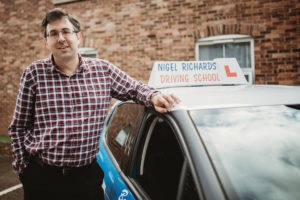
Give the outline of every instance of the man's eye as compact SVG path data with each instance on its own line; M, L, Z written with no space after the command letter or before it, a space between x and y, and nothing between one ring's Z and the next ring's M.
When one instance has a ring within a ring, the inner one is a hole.
M64 34L68 35L69 34L72 32L69 30L64 30L63 33Z
M56 32L50 32L49 35L50 37L54 37L58 35L58 33Z

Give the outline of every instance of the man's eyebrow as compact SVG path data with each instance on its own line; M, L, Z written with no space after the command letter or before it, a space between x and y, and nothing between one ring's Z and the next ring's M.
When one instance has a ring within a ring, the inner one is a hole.
M49 33L52 32L56 32L61 31L68 30L72 31L74 29L67 28L63 28L59 30L55 29L50 30Z

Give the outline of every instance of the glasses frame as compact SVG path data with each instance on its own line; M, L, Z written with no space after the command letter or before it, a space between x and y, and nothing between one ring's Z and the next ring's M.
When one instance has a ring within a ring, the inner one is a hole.
M74 33L78 33L79 31L72 30L68 29L64 29L61 31L54 31L56 30L50 31L50 32L46 34L46 38L53 39L55 40L59 38L61 33L62 37L66 39L67 38L71 37Z

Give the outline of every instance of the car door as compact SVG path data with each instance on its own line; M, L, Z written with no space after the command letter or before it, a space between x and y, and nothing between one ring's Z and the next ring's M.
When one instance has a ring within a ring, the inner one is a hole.
M138 132L139 126L143 118L145 107L132 102L120 102L115 105L107 118L101 138L99 155L98 153L97 158L98 162L104 172L104 181L103 186L105 195L105 199L134 199L139 198L132 190L126 172L128 168L131 155L133 148L134 142Z
M178 134L170 121L163 115L154 114L151 110L145 110L144 106L139 105L131 102L125 102L115 105L107 119L102 138L102 144L99 157L100 165L105 172L104 183L105 198L110 199L200 199L194 181L190 168L185 155L182 150L177 135Z

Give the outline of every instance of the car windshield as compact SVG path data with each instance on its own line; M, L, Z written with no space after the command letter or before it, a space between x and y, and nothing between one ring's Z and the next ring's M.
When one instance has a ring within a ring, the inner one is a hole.
M191 117L196 125L218 174L227 194L229 198L250 200L254 199L259 200L283 199L296 200L300 199L300 110L295 108L281 105L277 106L271 106L232 108L190 111Z

